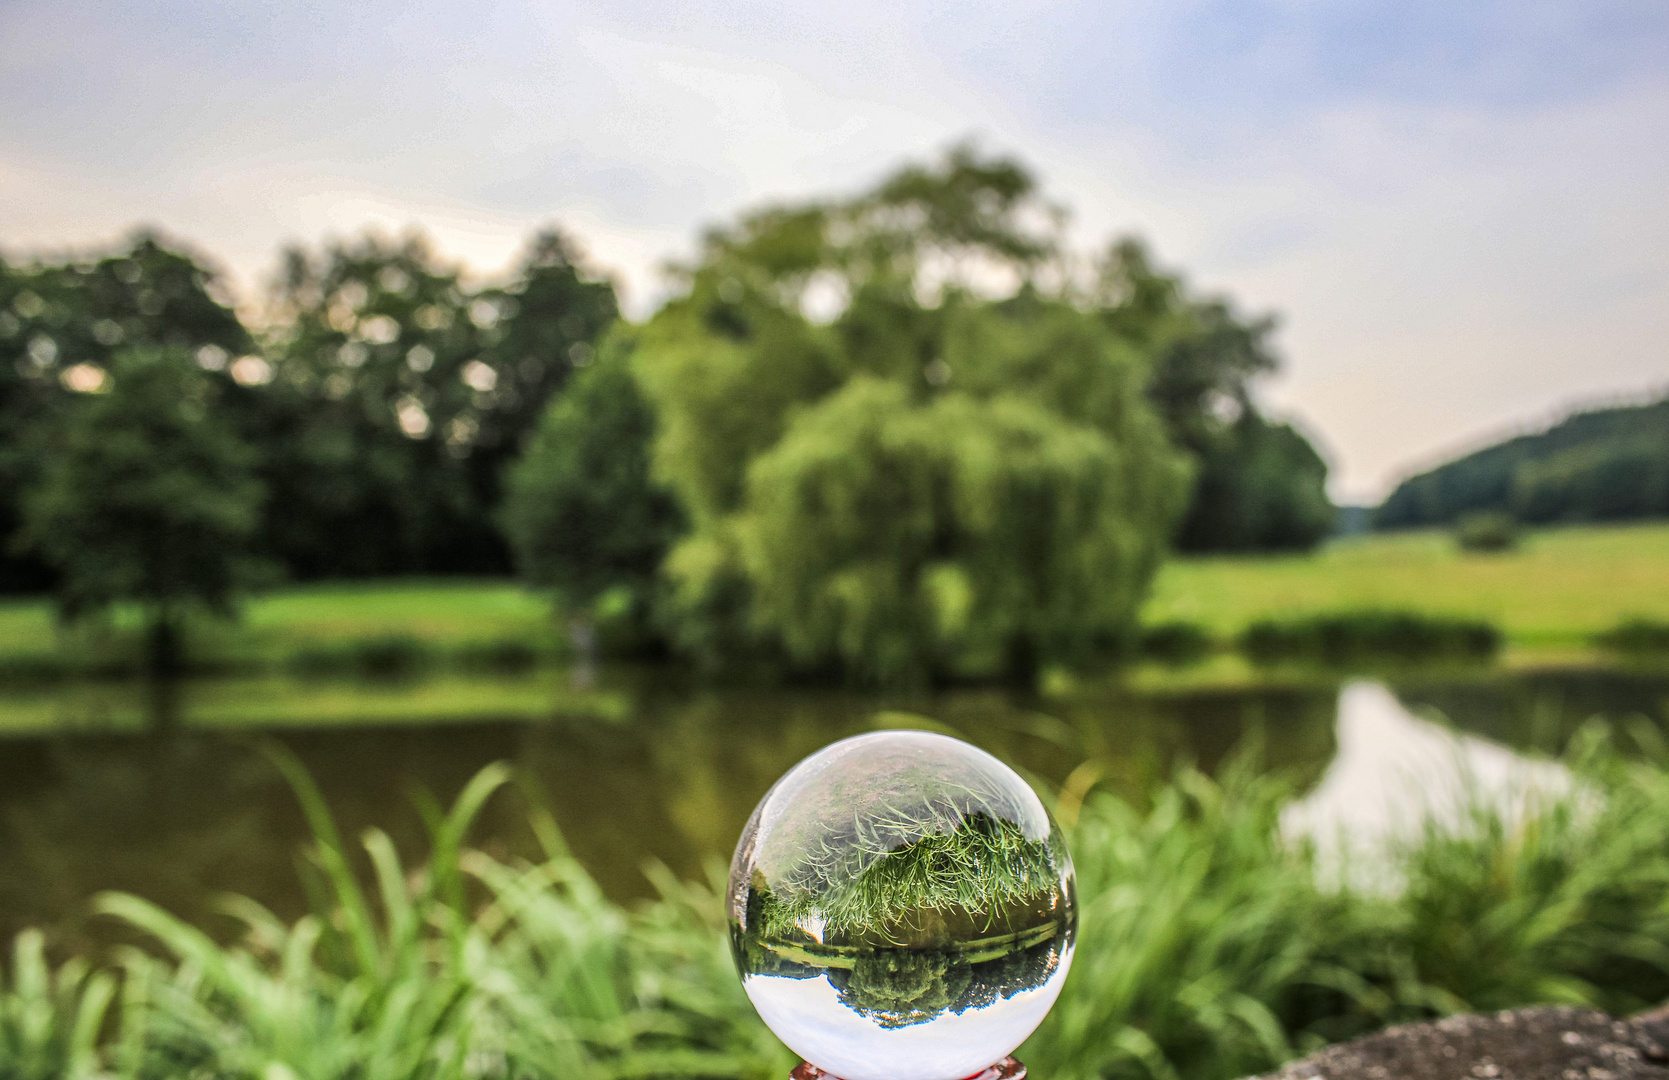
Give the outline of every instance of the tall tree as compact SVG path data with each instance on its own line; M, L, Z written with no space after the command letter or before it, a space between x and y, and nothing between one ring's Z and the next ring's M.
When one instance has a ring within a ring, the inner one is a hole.
M598 359L585 365L550 406L523 456L508 473L502 519L523 576L534 584L555 589L565 609L583 618L603 595L617 594L645 638L658 568L668 549L682 530L682 514L670 494L652 480L648 451L654 435L654 414L642 396L629 366L630 339L619 331L603 347Z
M98 387L107 376L114 354L128 348L165 347L189 351L211 366L225 367L232 357L248 352L252 344L213 271L191 255L170 248L155 234L139 233L120 253L104 258L8 266L0 260L0 591L38 591L52 586L52 571L35 557L16 554L9 542L21 525L21 492L37 477L41 463L48 459L43 446L78 391Z
M1101 263L1093 299L1107 325L1150 357L1148 392L1173 438L1196 462L1196 481L1173 538L1176 548L1187 552L1310 549L1331 531L1334 511L1325 491L1326 465L1309 441L1291 425L1272 422L1260 414L1251 392L1252 382L1277 370L1278 361L1268 340L1276 325L1271 317L1244 319L1225 299L1195 296L1179 276L1159 270L1141 242L1126 237L1113 245Z
M259 522L261 486L254 476L255 455L218 408L225 378L208 373L183 349L129 349L115 356L104 385L72 405L55 436L47 462L25 493L21 542L59 572L59 609L66 619L79 619L124 601L139 604L145 612L150 664L161 671L176 666L179 621L194 607L229 614L241 589L252 580L254 565L247 552Z
M1177 507L1185 474L1143 392L1144 366L1137 352L1068 296L1037 284L1054 251L1053 215L1019 165L960 150L934 168L906 170L857 200L764 211L707 238L702 259L687 271L687 290L644 327L634 367L658 414L655 469L690 514L692 530L668 555L673 632L685 648L710 660L774 653L793 666L880 681L937 676L1031 675L1041 662L1081 662L1113 645L1132 620Z
M275 448L267 473L273 490L269 530L274 554L297 574L310 577L423 572L497 572L508 568L508 552L493 520L502 469L520 448L546 403L576 363L584 364L616 312L612 286L583 272L568 240L550 232L537 239L509 286L473 290L416 235L395 243L369 235L318 254L289 251L273 298L263 443Z

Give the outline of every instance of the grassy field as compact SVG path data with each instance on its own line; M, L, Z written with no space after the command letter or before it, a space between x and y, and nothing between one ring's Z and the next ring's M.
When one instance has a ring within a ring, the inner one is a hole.
M1447 533L1425 532L1363 537L1335 542L1314 555L1173 560L1161 570L1143 619L1151 623L1179 620L1200 624L1226 639L1255 619L1368 608L1390 608L1485 618L1501 627L1515 648L1583 648L1595 634L1632 615L1669 621L1669 524L1639 526L1550 530L1531 534L1517 551L1502 555L1463 554ZM240 623L197 627L191 648L216 657L280 660L306 648L407 635L440 650L505 640L530 642L544 652L561 649L561 636L546 599L507 581L425 580L312 585L281 590L249 602ZM0 603L0 658L41 655L87 647L87 641L60 637L48 602L32 599ZM118 641L131 626L129 619L118 619Z
M1515 648L1583 648L1592 636L1633 615L1669 622L1669 524L1632 526L1554 529L1529 534L1517 551L1505 554L1463 554L1447 532L1421 532L1368 536L1337 541L1314 555L1173 560L1161 570L1143 619L1152 623L1178 620L1202 624L1225 638L1258 618L1282 618L1351 609L1390 608L1487 619L1501 628Z
M504 640L527 641L542 649L556 648L560 636L547 599L529 592L511 580L422 580L363 582L297 586L259 597L246 604L239 622L198 625L192 629L190 647L196 655L269 660L284 658L302 649L338 643L408 635L439 649ZM24 656L90 647L92 635L65 638L56 625L51 604L41 598L0 602L0 657ZM114 639L132 638L136 623L135 612L120 612L115 620Z

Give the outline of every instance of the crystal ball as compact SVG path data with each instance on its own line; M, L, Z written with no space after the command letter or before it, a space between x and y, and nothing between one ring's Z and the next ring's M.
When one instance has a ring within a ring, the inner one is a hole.
M1004 1059L1036 1028L1057 998L1070 966L1076 926L1073 866L1061 835L1037 795L1014 771L987 753L951 737L919 731L887 731L846 739L811 755L785 774L762 799L742 833L730 870L728 902L732 949L747 994L768 1026L803 1059L842 1080L963 1080Z

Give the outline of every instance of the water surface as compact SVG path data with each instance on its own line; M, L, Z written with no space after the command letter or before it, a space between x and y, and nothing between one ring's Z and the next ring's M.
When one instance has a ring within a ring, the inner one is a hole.
M213 898L224 891L250 895L290 918L306 907L294 865L307 831L293 797L257 744L276 739L302 759L322 787L347 837L380 825L409 858L425 849L420 801L449 802L479 768L496 760L515 764L523 786L490 802L472 840L500 856L537 853L525 812L530 798L548 804L573 850L611 896L624 900L649 894L644 863L657 859L685 877L723 866L753 806L774 780L804 756L836 739L884 726L934 727L967 739L1006 760L1043 789L1095 779L1135 798L1184 759L1214 770L1252 733L1261 742L1263 766L1288 773L1302 792L1324 792L1339 747L1366 744L1350 761L1384 759L1362 717L1363 702L1422 712L1442 707L1456 729L1517 754L1556 748L1587 715L1644 716L1664 724L1669 677L1587 672L1414 679L1371 694L1322 680L1293 685L1036 699L989 689L930 695L876 695L828 691L693 688L662 672L605 671L595 688L576 690L563 672L519 680L447 681L415 685L288 684L275 680L193 684L159 695L136 686L67 687L52 691L0 692L0 729L25 732L0 739L0 941L26 925L44 926L62 949L85 949L111 939L114 929L87 915L87 901L104 888L134 891L219 933Z

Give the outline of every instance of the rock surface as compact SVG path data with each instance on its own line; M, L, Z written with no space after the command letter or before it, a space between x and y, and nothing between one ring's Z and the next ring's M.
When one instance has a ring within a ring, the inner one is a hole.
M1323 1050L1258 1080L1649 1080L1669 1080L1669 1011L1659 1010L1621 1022L1595 1010L1567 1007L1535 1007L1483 1016L1459 1016L1433 1022L1404 1025Z

